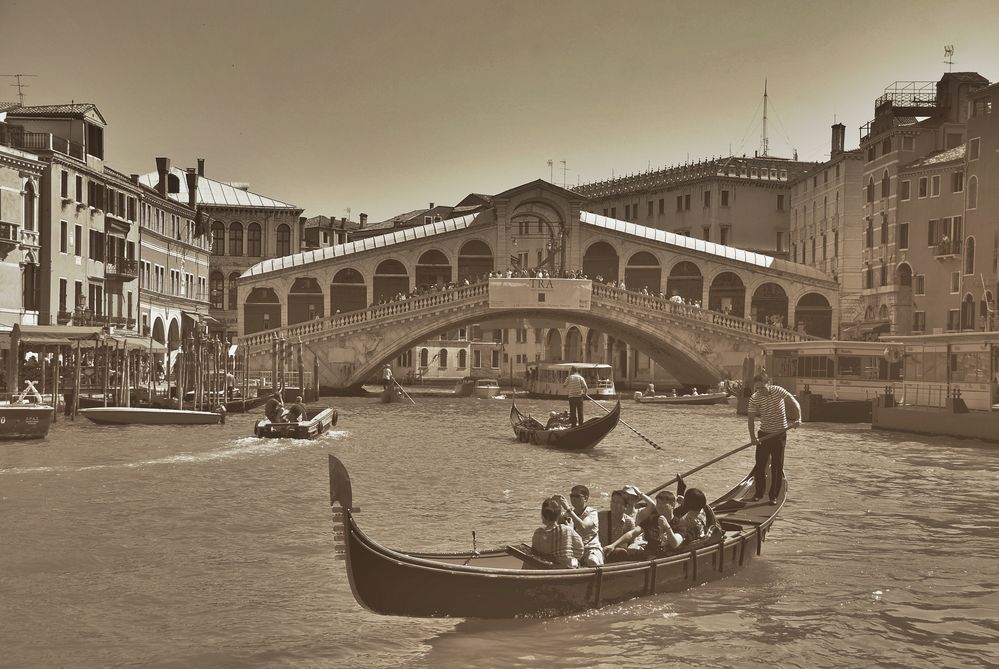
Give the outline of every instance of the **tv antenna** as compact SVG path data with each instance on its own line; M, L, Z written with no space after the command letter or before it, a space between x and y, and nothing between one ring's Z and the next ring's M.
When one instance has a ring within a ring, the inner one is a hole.
M345 211L347 215L347 220L349 221L351 220L350 215L351 217L351 208L346 206Z
M944 45L944 53L945 59L943 62L949 66L949 72L952 72L954 49L954 45Z
M12 78L16 78L16 83L10 85L18 88L19 105L23 107L24 103L24 96L23 89L29 87L29 85L22 82L22 78L29 77L34 77L39 76L32 74L6 74L0 75L1 76Z
M562 159L560 162L562 166L563 176L563 182L562 184L563 188L566 188L567 181L566 176L567 171L566 160Z
M553 160L548 158L547 162L550 172L550 176L549 183L553 183Z
M767 132L767 107L768 103L767 80L765 79L763 106L761 148L761 157L767 157L769 154L769 146Z

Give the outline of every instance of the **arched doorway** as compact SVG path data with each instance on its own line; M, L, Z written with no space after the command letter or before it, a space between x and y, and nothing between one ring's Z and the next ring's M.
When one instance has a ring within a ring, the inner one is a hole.
M330 312L332 316L338 313L363 310L367 307L367 290L363 276L354 268L343 268L335 274L331 283L330 296Z
M619 259L616 250L609 244L605 242L596 242L589 247L584 254L582 272L593 281L601 277L604 282L614 282L618 280Z
M320 285L316 279L311 277L299 277L293 284L288 295L288 325L320 318L324 315L324 299Z
M713 279L709 291L709 309L739 317L744 317L745 293L745 287L741 278L732 272L722 272Z
M435 284L440 288L451 282L452 268L445 254L439 250L434 249L427 251L421 255L417 263L415 274L415 283L417 287L430 287Z
M181 344L181 338L180 325L178 319L171 319L168 328L168 339L167 343L170 350L177 350Z
M586 341L586 345L585 362L600 363L604 362L606 347L605 337L598 331L594 329L590 329L587 334Z
M961 305L961 330L974 330L976 325L976 314L975 316L976 305L974 297L971 293L967 293L964 298Z
M494 267L494 262L492 254L487 244L479 240L470 240L462 245L459 251L457 267L457 280L460 284L467 279L470 283L475 283L481 278L487 277Z
M393 259L389 259L382 262L377 266L373 280L373 300L375 304L390 301L399 293L407 294L410 290L408 272L400 261Z
M156 317L153 324L152 332L152 336L155 341L161 344L166 344L167 340L162 319L160 317Z
M581 362L584 358L582 334L578 328L574 327L570 327L567 331L565 339L565 360L571 362Z
M896 269L897 297L895 307L895 333L902 335L911 334L913 326L912 269L908 262L902 262Z
M796 321L795 328L808 334L822 338L830 338L832 329L832 310L827 299L823 295L816 293L807 293L798 300L795 309L795 317Z
M693 263L686 261L681 261L672 268L667 280L666 297L678 295L687 303L700 302L703 298L703 277L698 267Z
M625 285L632 290L640 291L646 288L653 295L658 295L661 289L662 270L658 259L651 253L643 251L632 255L628 261L625 271Z
M544 359L552 362L562 361L562 355L563 349L561 332L555 328L551 328L548 332L546 339Z
M281 327L281 306L279 298L272 288L257 287L250 292L244 304L244 334L250 334L260 331Z
M752 319L758 322L786 327L788 318L788 310L789 302L785 291L779 284L768 282L759 286L754 292L751 303L751 311Z

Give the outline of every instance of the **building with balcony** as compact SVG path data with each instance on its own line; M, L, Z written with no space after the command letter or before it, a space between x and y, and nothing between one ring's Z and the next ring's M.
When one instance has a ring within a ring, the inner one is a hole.
M209 318L209 300L208 291L210 238L205 217L198 217L196 198L199 176L193 168L184 173L189 201L182 203L168 196L171 178L178 178L171 171L169 158L156 158L158 179L154 187L143 184L137 174L134 180L142 186L140 221L139 304L138 309L141 333L175 350L192 329Z
M586 198L583 210L705 240L782 258L789 257L790 201L790 184L819 168L819 164L769 156L730 156L577 186L570 189Z
M39 193L44 164L33 154L0 144L0 283L5 287L0 293L0 334L9 332L14 324L37 324L40 299L39 286ZM5 125L0 122L0 135Z
M208 294L209 298L209 332L229 340L235 339L237 331L237 307L239 300L236 281L243 271L264 259L284 256L299 252L302 246L301 208L250 191L248 184L221 182L205 177L205 159L198 159L195 203L206 218L210 243ZM187 205L192 199L185 172L175 167L167 170L166 197ZM157 171L138 177L141 184L154 188L163 178Z
M37 324L99 325L134 330L138 291L136 284L137 270L139 187L126 176L105 165L104 145L106 122L95 104L24 106L13 105L6 108L6 125L2 140L7 145L36 153L44 166L39 184L37 301Z
M864 161L862 180L862 284L860 306L862 316L856 323L869 338L886 333L936 332L964 330L974 319L962 318L962 305L969 292L971 280L978 272L965 273L964 249L969 237L965 223L972 187L967 173L971 152L968 127L975 97L990 85L987 79L974 72L945 73L938 82L893 82L875 102L875 118L861 128L860 148ZM976 212L976 220L996 222L994 210ZM983 114L979 127L988 135L988 115ZM969 268L974 267L974 250Z
M830 160L794 180L790 185L791 199L790 260L809 265L829 274L840 283L840 304L843 311L841 338L855 337L860 328L853 324L860 321L864 313L859 304L863 281L860 258L864 233L861 212L861 181L863 169L862 155L859 149L845 150L846 127L842 124L834 124L832 128ZM758 321L759 314L753 314Z

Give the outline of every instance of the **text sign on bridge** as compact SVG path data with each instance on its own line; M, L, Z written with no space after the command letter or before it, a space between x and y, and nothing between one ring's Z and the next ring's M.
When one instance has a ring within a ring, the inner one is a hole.
M489 278L489 309L530 309L591 310L592 281L583 279L532 278Z

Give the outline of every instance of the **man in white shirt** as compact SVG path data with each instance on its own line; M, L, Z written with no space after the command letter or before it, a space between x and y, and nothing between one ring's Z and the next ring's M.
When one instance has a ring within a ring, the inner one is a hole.
M579 373L576 367L572 365L569 375L563 383L568 389L568 395L571 427L575 427L583 424L583 399L588 390L585 380Z

